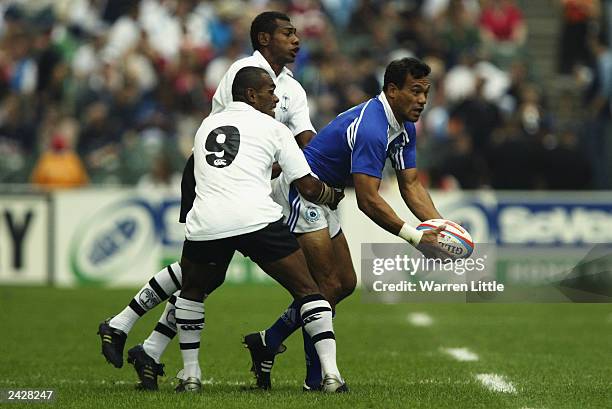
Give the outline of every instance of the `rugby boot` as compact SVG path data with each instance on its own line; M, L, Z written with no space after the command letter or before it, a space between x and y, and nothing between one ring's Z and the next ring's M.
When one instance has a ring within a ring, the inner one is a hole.
M349 391L349 390L345 382L334 375L327 374L324 378L322 382L322 391L328 393L344 393Z
M146 353L142 345L137 345L129 350L128 351L128 363L132 364L139 378L140 382L136 387L137 389L146 390L158 390L158 385L157 378L164 375L164 365L160 363L156 363L155 360Z
M286 346L282 343L276 352L270 352L268 348L264 345L265 331L262 331L257 333L252 333L245 336L243 340L243 344L250 352L252 364L251 371L254 375L256 379L256 389L268 390L271 389L271 378L270 376L276 354L282 353L286 350Z
M194 377L189 377L186 379L179 379L179 384L175 387L175 392L179 393L186 392L195 393L200 392L202 387L201 382L198 378Z
M99 324L99 328L97 333L101 339L102 353L108 362L117 368L121 368L123 365L123 352L127 336L123 331L113 328L108 324L112 317Z

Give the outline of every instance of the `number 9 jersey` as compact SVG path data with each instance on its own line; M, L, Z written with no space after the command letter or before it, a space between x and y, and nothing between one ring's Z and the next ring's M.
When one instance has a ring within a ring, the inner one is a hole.
M282 207L272 200L270 179L273 162L278 162L282 168L286 178L291 181L312 173L289 128L267 115L242 102L231 102L224 111L208 116L202 123L196 134L194 144L194 172L196 183L196 197L192 208L187 215L185 230L187 239L193 241L203 241L219 239L254 232L282 218Z

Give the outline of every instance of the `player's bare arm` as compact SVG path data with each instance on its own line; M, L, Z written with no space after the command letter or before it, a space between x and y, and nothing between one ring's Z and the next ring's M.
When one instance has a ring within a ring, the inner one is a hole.
M313 139L316 134L312 131L311 130L307 130L302 132L301 132L295 136L296 141L301 150L302 149L309 144L309 142Z
M384 199L379 195L380 179L365 174L355 173L353 177L357 202L359 209L378 225L392 234L401 236L402 238L406 239L402 233L407 227L406 223L401 219ZM428 257L438 257L436 250L438 241L437 236L446 227L442 226L438 228L424 232L420 238L411 237L408 241L414 245Z
M432 219L441 219L442 217L436 208L429 194L419 180L416 168L410 168L412 169L396 170L398 186L402 197L404 201L413 214L421 221Z
M399 218L395 212L385 200L379 195L380 179L369 175L358 173L354 173L353 178L357 202L359 209L378 225L392 234L397 235L405 222Z
M310 175L307 175L298 179L293 182L301 195L306 199L316 204L327 205L332 209L336 209L338 204L344 197L343 191L334 189L318 179Z

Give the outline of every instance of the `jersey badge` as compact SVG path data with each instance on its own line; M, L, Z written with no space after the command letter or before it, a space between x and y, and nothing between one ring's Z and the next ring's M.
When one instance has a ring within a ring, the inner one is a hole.
M289 96L285 94L281 97L280 103L280 107L283 112L287 112L289 108L288 106L289 104Z
M316 222L320 219L320 212L318 208L316 207L311 206L307 206L304 212L304 216L307 222L311 223L315 223Z

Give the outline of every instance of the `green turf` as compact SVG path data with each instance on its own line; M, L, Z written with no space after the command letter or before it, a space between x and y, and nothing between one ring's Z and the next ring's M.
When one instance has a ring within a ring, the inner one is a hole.
M173 377L180 367L180 356L175 342L164 357L168 376L161 378L159 393L146 393L133 390L135 375L130 364L118 371L106 363L101 355L96 329L101 320L122 308L134 291L92 289L65 290L42 288L0 288L0 306L2 313L2 337L0 357L0 388L55 388L58 399L50 406L68 408L299 408L612 408L612 307L608 305L545 304L541 305L410 304L396 305L362 304L358 293L340 305L335 323L338 343L339 366L351 389L347 395L302 394L303 358L300 335L287 340L288 351L278 358L273 373L273 390L269 392L245 391L243 386L251 383L248 354L240 344L241 334L265 327L288 304L288 297L278 287L262 286L225 286L207 301L205 330L200 358L206 383L200 395L178 395L173 392ZM474 378L477 373L499 373L516 386L517 394L506 394L487 390ZM129 336L126 349L142 340L157 318L160 308L143 318ZM465 347L480 355L478 362L457 362L439 351L444 347ZM414 311L428 312L435 321L431 327L415 328L406 323L406 315Z

